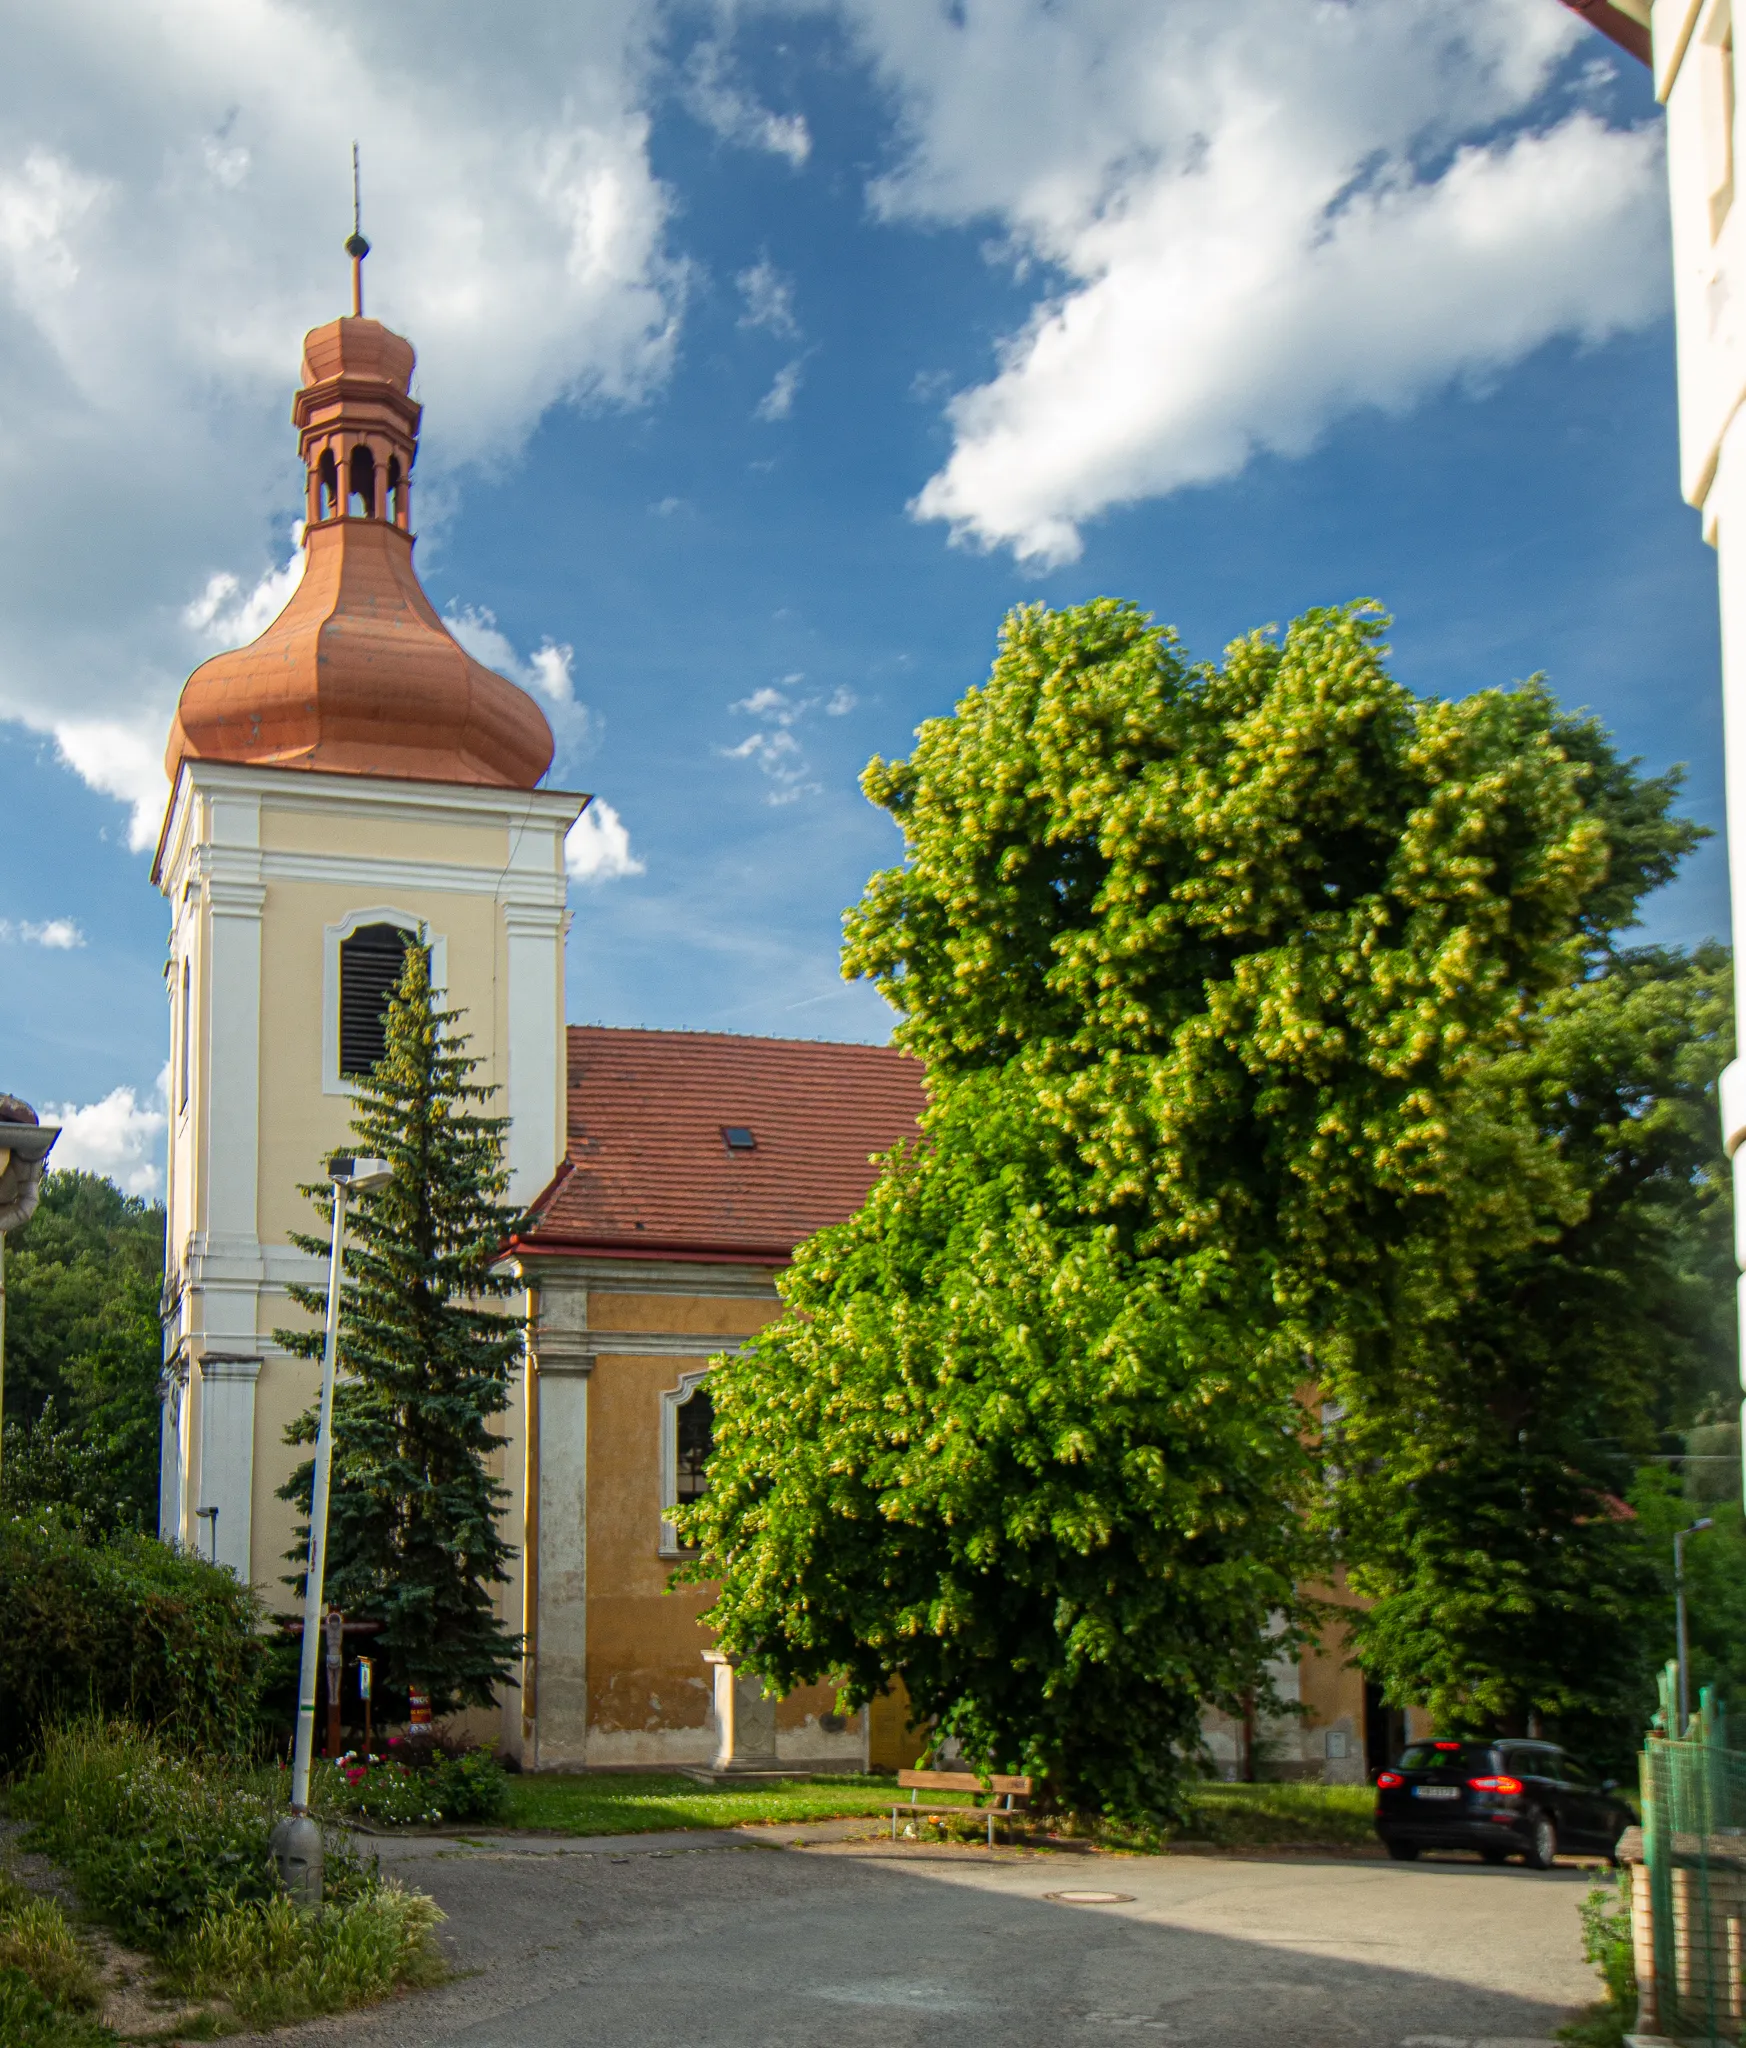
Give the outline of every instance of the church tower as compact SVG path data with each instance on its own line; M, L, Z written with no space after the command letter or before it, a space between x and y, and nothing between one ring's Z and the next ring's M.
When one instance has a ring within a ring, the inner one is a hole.
M169 1342L159 1533L276 1590L295 1517L274 1495L296 1461L283 1429L313 1398L315 1368L276 1349L270 1331L298 1318L284 1291L290 1280L322 1281L325 1265L292 1248L289 1233L314 1227L300 1187L346 1144L355 1082L381 1053L385 1002L408 934L429 929L434 979L463 1020L497 1113L509 1116L510 1199L527 1203L548 1183L565 1152L564 838L587 799L539 787L552 759L551 729L532 698L471 658L442 625L414 571L411 493L421 409L410 393L413 346L361 312L361 237L353 237L354 312L308 333L292 415L306 474L305 576L282 613L253 644L203 663L184 685L165 760L173 786L152 875L170 906L171 1063L166 1306Z

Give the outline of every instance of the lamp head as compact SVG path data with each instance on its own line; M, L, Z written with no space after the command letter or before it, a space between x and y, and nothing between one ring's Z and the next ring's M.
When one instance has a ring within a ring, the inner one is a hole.
M335 1155L328 1160L327 1177L337 1185L343 1186L351 1193L368 1192L389 1184L393 1177L393 1169L389 1162L381 1158L346 1155Z
M1714 1526L1712 1518L1705 1517L1695 1521L1690 1526L1686 1533L1696 1533Z
M16 1159L35 1164L45 1159L61 1133L61 1127L0 1121L0 1150L9 1151Z

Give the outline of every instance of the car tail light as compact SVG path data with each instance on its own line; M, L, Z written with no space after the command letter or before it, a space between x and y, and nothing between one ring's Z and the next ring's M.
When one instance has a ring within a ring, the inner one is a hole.
M1521 1794L1523 1788L1522 1781L1513 1776L1503 1775L1470 1778L1467 1782L1470 1789L1509 1795Z
M1405 1781L1401 1774L1391 1771L1383 1771L1378 1774L1375 1782L1378 1789L1393 1789L1401 1787Z

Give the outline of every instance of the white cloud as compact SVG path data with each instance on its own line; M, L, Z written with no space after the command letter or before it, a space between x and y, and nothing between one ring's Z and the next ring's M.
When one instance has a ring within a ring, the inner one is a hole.
M790 700L783 691L771 686L764 686L732 705L732 710L756 717L769 717L786 726L798 718L805 707ZM784 680L793 683L803 679L798 675Z
M594 797L567 834L565 845L566 871L573 879L594 883L645 873L645 864L631 854L628 830L614 807L599 797Z
M689 111L723 140L786 158L794 169L802 168L811 153L811 136L803 115L778 115L763 107L752 94L732 78L729 55L719 43L705 42L694 48L686 65L684 100Z
M754 409L756 417L763 422L772 423L785 419L791 414L803 375L803 359L796 358L781 368L769 390Z
M585 10L534 0L506 15L441 5L421 12L416 38L386 0L169 0L143 14L119 0L66 0L30 16L0 73L0 453L0 716L52 737L70 767L131 807L134 845L153 841L165 798L159 759L182 678L219 643L257 631L290 588L277 537L301 498L287 408L303 330L346 308L350 141L362 141L369 310L411 336L419 351L425 522L475 459L501 469L552 404L643 401L670 365L689 274L668 248L669 196L651 172L646 139L653 13L633 0L602 0Z
M1547 91L1583 24L1546 0L1346 0L1338 6L1279 0L976 0L947 11L930 0L850 0L859 35L900 108L907 154L873 194L888 218L997 226L1002 257L1044 285L1030 321L1007 341L994 376L950 403L954 449L912 507L965 539L1047 566L1078 554L1081 524L1111 506L1236 474L1257 450L1303 454L1337 417L1367 405L1400 411L1452 382L1496 372L1560 333L1590 340L1649 321L1665 304L1665 228L1657 131L1616 129Z
M58 1170L80 1169L109 1177L129 1195L158 1196L164 1183L158 1150L167 1127L166 1113L151 1100L141 1104L131 1087L118 1087L100 1101L82 1107L71 1103L45 1105L38 1111L43 1122L61 1124L62 1130L49 1161ZM160 1075L156 1095L158 1103L165 1099L168 1067Z
M754 761L773 785L765 796L770 805L784 805L818 791L819 785L811 776L809 763L799 742L791 731L778 726L776 730L754 732L737 745L721 750L727 759Z
M16 941L36 945L48 950L71 950L81 948L86 944L85 936L76 922L68 918L55 918L40 922L0 920L0 942Z
M479 661L513 681L539 701L554 731L554 774L574 766L600 739L600 722L575 695L573 673L574 650L569 644L557 644L548 636L525 661L499 627L490 609L469 606L446 614L445 623L458 641Z
M164 713L161 731L154 711L131 719L87 719L64 717L51 723L59 757L91 787L118 800L129 807L128 844L136 853L154 847L161 827L168 789L162 756L170 718Z
M184 624L222 649L244 646L259 636L284 608L302 580L307 558L302 545L303 521L297 521L292 530L292 553L281 568L264 572L252 588L244 592L240 579L228 570L211 573L200 596L183 609Z
M735 745L716 750L725 758L753 762L770 782L765 801L773 805L786 805L821 788L796 729L817 709L832 717L845 716L859 700L845 685L837 687L828 698L794 693L805 678L801 672L783 676L780 686L764 685L730 706L730 711L759 720L759 728Z
M766 329L777 337L792 338L800 334L794 312L794 290L792 281L784 276L766 257L737 276L736 283L746 304L739 323L742 327Z

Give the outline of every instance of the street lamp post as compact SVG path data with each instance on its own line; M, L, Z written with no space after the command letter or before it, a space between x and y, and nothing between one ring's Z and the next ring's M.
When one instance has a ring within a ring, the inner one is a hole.
M311 1505L290 1815L274 1827L272 1844L282 1883L303 1904L318 1905L322 1894L323 1857L320 1830L307 1813L314 1730L316 1677L321 1645L321 1626L332 1455L332 1420L343 1265L343 1231L348 1195L377 1189L392 1180L392 1168L383 1159L337 1155L329 1161L327 1176L333 1188L333 1217L328 1298Z
M5 1258L7 1232L27 1222L38 1204L44 1162L60 1133L60 1126L42 1126L30 1106L14 1096L0 1096L0 1400L4 1400Z
M1676 1623L1677 1695L1678 1726L1673 1732L1676 1739L1683 1739L1689 1722L1688 1648L1684 1572L1684 1542L1687 1537L1713 1527L1712 1518L1702 1518L1674 1535Z

